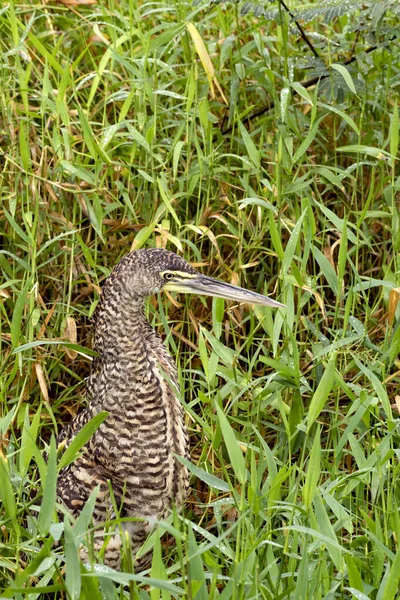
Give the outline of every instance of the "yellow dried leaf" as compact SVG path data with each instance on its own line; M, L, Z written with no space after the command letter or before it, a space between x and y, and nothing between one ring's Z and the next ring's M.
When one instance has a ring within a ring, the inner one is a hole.
M68 316L66 320L66 324L65 328L63 332L63 338L67 339L70 343L77 344L77 330L76 323L74 317ZM74 350L66 348L66 352L71 361L75 360L78 355L78 353Z
M187 29L194 43L195 48L202 64L209 82L211 95L214 100L215 98L214 84L216 86L224 102L228 105L228 102L216 77L212 62L205 45L197 29L193 23L187 23Z
M399 302L400 296L400 287L399 287L392 289L389 294L388 311L388 321L389 325L392 325L394 321L396 310Z
M47 404L49 402L49 398L47 385L46 381L42 367L40 363L35 363L35 369L36 375L39 385L40 390L44 400Z

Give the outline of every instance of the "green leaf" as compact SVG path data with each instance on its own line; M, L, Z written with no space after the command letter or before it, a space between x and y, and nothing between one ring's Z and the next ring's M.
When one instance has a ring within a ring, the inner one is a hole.
M78 104L78 111L80 123L81 124L85 142L88 149L93 159L97 161L99 158L108 164L111 164L111 160L103 149L98 143L95 138L94 134L84 111L83 111Z
M175 179L177 178L178 168L179 161L182 149L184 147L185 143L184 141L177 141L174 148L173 153L173 178Z
M211 346L213 351L214 351L225 366L230 367L234 364L238 356L236 352L230 348L226 346L221 342L210 332L206 328L201 328L202 332L207 339Z
M216 403L217 414L225 444L229 455L230 461L237 479L243 486L246 481L246 469L245 460L242 452L240 448L233 429L231 427L222 409Z
M343 111L337 108L327 104L320 102L318 102L318 106L320 106L334 113L339 115L355 132L358 135L360 135L360 131L353 119Z
M351 91L355 94L357 94L356 91L353 81L350 74L348 70L344 65L333 63L332 65L331 63L331 68L335 70L341 74L344 80Z
M314 499L314 497L319 480L321 471L321 452L320 429L319 425L316 430L307 468L306 480L302 491L304 504L307 510L309 509Z
M378 594L383 600L394 600L398 597L400 578L400 547L398 547L395 557L391 565L389 573L385 580L382 584L384 586L381 594L381 588L379 589Z
M206 582L202 559L199 550L192 528L189 524L188 537L188 546L190 559L189 560L189 575L188 582L192 593L192 597L198 600L207 600L209 597L207 591Z
M304 99L312 106L313 106L313 102L306 88L299 82L291 82L290 84L291 86L296 92L299 95Z
M154 546L151 573L152 578L159 579L167 581L168 577L166 569L162 558L161 543L159 537L155 538ZM163 591L158 588L153 587L150 591L150 596L151 600L170 600L172 595L167 591Z
M321 271L335 295L338 296L339 294L338 278L336 273L332 265L325 255L316 247L312 244L312 251L313 255L319 266Z
M19 526L16 517L17 510L13 487L11 481L9 471L8 460L0 450L0 495L5 511L7 518L10 519L16 533L19 533Z
M93 514L97 497L99 490L99 485L94 488L79 515L77 519L73 529L74 535L75 540L78 544L82 542L84 537L86 534L90 524Z
M87 423L85 425L73 439L66 449L59 462L58 468L60 470L75 460L77 454L107 417L109 413L105 411L103 411L96 415Z
M319 129L321 121L325 118L326 115L323 115L314 122L310 130L307 135L298 148L293 157L293 163L296 163L303 155L309 147L313 141Z
M364 373L371 383L377 395L388 418L391 419L393 418L392 412L388 395L386 390L382 383L374 373L360 361L355 357L355 361L360 370Z
M11 341L13 348L17 347L18 345L21 334L21 330L22 318L24 309L27 302L28 291L28 287L31 286L29 280L23 287L16 300L13 313L11 325Z
M96 184L95 178L91 172L84 168L73 165L65 160L60 160L60 164L64 171L69 173L78 179L84 181L90 185L94 187Z
M246 148L249 157L255 168L260 169L261 164L260 159L260 154L247 130L240 121L238 123L240 132Z
M226 492L230 492L231 490L230 485L226 482L195 465L184 457L176 455L176 459L188 469L191 473L211 487Z
M57 480L57 452L55 439L53 435L51 436L50 447L48 455L46 481L42 482L43 488L43 497L40 510L38 526L40 534L43 536L47 535L52 522L55 509Z
M355 153L366 154L375 158L392 158L389 153L381 149L374 147L357 144L355 145L350 145L338 147L336 148L336 152L348 152Z
M335 375L336 353L333 353L327 365L316 390L311 400L308 411L307 426L307 431L309 431L311 427L319 416L332 389Z
M313 501L317 523L321 533L328 538L332 540L332 544L327 545L327 549L338 572L342 572L344 569L343 557L338 540L320 495L319 490L316 490L315 494L313 494ZM318 430L316 437L320 438L320 433ZM319 460L321 460L321 456L319 456Z
M70 600L79 600L81 589L81 575L79 553L74 538L72 528L66 516L64 521L65 541L65 561L66 569L65 582L68 594Z
M180 221L172 205L172 201L169 196L169 192L166 181L164 177L161 176L157 178L158 188L160 192L163 201L168 211L171 215L180 229L181 226Z
M307 207L303 212L300 217L297 221L293 229L286 247L284 255L283 264L283 270L286 275L291 265L300 236L303 221L307 213Z
M362 593L364 588L362 580L361 575L357 567L356 561L354 559L351 555L346 555L345 560L348 572L348 576L350 583L351 587L355 589Z
M89 348L81 346L77 344L72 343L61 340L56 340L43 339L37 340L21 345L13 350L13 355L38 346L55 345L61 345L64 347L72 350L83 356L89 356L94 357L99 356L97 352Z
M41 415L41 404L36 411L31 425L29 421L29 403L26 407L21 439L20 460L20 465L21 471L25 474L27 470L34 453L36 445L36 442Z

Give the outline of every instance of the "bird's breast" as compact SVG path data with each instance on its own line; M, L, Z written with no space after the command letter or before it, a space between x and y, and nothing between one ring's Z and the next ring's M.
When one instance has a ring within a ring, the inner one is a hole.
M117 357L110 356L97 358L96 377L89 379L88 390L91 404L96 403L99 409L108 411L109 415L92 438L91 447L97 462L126 484L126 502L139 489L151 498L158 496L163 499L172 498L180 505L183 501L187 485L187 471L174 456L188 456L188 442L185 429L176 369L163 344L144 346L139 354L134 346L123 346Z

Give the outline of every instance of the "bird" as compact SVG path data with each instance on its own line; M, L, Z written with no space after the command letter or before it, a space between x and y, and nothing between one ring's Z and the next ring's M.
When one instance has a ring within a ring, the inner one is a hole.
M95 356L86 385L87 406L62 430L57 439L59 445L67 447L88 421L104 410L109 414L95 432L76 459L60 471L57 486L57 498L74 516L78 516L96 486L98 490L93 516L97 534L94 539L95 550L102 549L102 560L105 565L118 570L121 566L122 537L128 533L136 573L147 569L151 563L151 550L138 558L137 553L152 530L154 521L166 518L173 505L179 510L184 504L188 488L189 472L178 456L189 459L189 446L180 396L177 369L160 336L150 325L144 314L145 299L161 291L189 293L278 308L284 305L268 297L201 274L185 260L173 252L158 248L148 248L129 252L118 262L105 282L93 318ZM116 517L115 504L120 517L135 518L122 523L122 529L109 533L103 524ZM81 559L88 560L88 551L81 547Z

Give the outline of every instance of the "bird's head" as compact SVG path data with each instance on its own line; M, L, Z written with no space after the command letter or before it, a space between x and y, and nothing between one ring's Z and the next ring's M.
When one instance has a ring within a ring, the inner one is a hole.
M188 293L222 298L238 302L268 306L278 308L284 305L268 297L201 274L187 262L173 252L162 249L141 249L128 254L117 264L107 282L106 287L114 285L118 280L132 296L141 299L163 290L173 292Z

